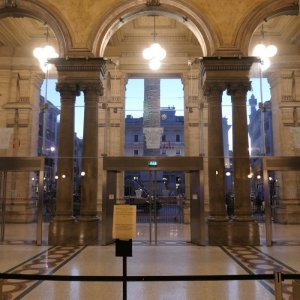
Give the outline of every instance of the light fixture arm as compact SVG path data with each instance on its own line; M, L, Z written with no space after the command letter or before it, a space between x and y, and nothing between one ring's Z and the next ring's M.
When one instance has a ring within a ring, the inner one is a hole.
M155 44L156 41L156 28L155 15L154 16L154 27L153 38Z
M263 42L264 40L265 35L264 31L264 27L262 23L261 30L261 36Z

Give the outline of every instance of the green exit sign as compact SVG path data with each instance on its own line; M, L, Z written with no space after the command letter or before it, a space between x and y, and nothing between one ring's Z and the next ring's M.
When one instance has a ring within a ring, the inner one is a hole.
M158 164L158 162L156 161L149 161L148 164L148 166L152 167L156 167Z

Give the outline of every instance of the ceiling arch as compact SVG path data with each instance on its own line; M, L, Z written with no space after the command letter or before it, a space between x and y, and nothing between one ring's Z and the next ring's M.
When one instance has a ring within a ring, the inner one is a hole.
M279 0L277 1L266 1L262 2L259 6L248 15L245 21L241 27L236 37L236 41L235 42L241 50L245 56L249 55L249 49L250 41L254 33L254 32L261 23L270 19L278 16L289 15L299 15L299 4L292 0Z
M125 24L135 19L140 17L153 15L164 16L175 20L183 24L193 33L197 40L204 56L210 55L213 53L214 45L218 44L217 37L212 31L204 17L197 10L197 13L189 6L178 1L170 0L161 0L159 6L147 6L144 1L136 1L129 3L123 3L115 7L104 16L100 21L96 33L90 39L92 42L92 52L97 56L103 57L104 55L105 49L112 35Z
M31 1L22 0L24 1L19 1L17 6L8 6L0 7L0 18L13 17L26 17L36 19L42 22L47 23L54 33L58 43L59 53L60 56L65 56L65 55L71 47L72 43L70 35L66 25L63 20L59 17L59 13L50 9L49 5L44 6L39 3L34 3Z

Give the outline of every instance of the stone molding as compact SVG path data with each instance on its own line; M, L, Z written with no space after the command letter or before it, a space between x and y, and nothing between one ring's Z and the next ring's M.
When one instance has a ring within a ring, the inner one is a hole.
M76 57L72 58L67 56L68 57L62 58L58 58L50 59L48 63L55 64L56 67L58 72L85 72L98 71L100 72L102 76L104 76L106 71L106 60L102 58L86 57ZM78 73L77 76L78 78Z
M202 66L202 70L201 75L204 75L205 72L210 71L249 71L253 63L258 62L260 60L256 57L243 57L239 56L237 57L205 57L200 60L201 66Z

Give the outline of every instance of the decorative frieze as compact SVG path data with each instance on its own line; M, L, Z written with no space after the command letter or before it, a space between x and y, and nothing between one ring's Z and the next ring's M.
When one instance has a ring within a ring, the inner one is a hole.
M146 2L146 6L160 6L160 1L158 0L147 0Z
M49 63L54 64L55 64L56 67L58 72L72 72L78 79L78 74L75 73L78 72L86 72L99 71L103 77L106 71L106 63L105 59L101 58L96 58L88 57L78 58L80 57L72 58L67 56L66 58L54 58L49 60Z
M110 102L116 103L120 103L123 102L123 100L122 102L123 98L118 96L111 96L113 97L109 97L108 100Z
M295 101L295 75L294 71L287 71L282 73L281 74L281 93L282 101L284 102L291 101Z
M283 125L288 126L294 126L295 122L295 111L293 107L285 107L281 108L281 113L282 121Z
M5 7L10 8L16 8L17 6L17 0L5 0Z

